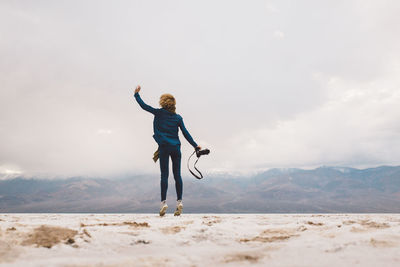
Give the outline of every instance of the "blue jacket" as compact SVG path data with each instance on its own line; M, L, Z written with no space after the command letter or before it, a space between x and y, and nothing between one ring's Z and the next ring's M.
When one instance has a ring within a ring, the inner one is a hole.
M157 109L150 106L144 103L139 94L140 93L135 93L134 96L139 105L145 110L153 114L154 118L153 125L154 133L153 137L159 145L167 144L172 145L177 145L181 144L178 135L178 127L180 128L183 134L186 139L194 148L198 146L189 133L185 127L183 120L183 118L179 115L162 108Z

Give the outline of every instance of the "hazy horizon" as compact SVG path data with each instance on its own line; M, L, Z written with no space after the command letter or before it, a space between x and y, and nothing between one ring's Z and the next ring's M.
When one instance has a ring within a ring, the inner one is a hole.
M177 1L76 1L5 1L0 2L0 84L0 178L14 175L31 176L110 176L122 173L159 173L159 166L152 161L152 153L158 148L152 137L152 115L141 110L133 98L133 90L138 83L142 86L141 96L146 103L156 107L161 93L171 93L177 98L177 113L181 114L189 131L200 146L211 148L211 154L199 161L203 172L249 173L270 168L313 168L319 166L341 166L363 168L384 165L400 165L400 26L400 1L353 0L349 1L205 1L197 2ZM183 175L190 175L186 169L186 161L192 149L180 134L183 149L182 166Z
M235 171L224 171L202 170L205 168L197 165L205 176L206 180L210 178L215 179L215 178L234 179L246 179L253 178L261 174L276 170L282 172L289 172L295 170L308 171L312 171L325 168L328 169L335 169L341 172L346 171L340 169L349 169L361 171L378 169L381 168L395 168L400 167L400 165L380 165L365 167L333 166L323 165L317 166L290 168L292 167L282 167L284 168L275 167L260 169L260 168L252 170L242 171L239 170ZM23 173L2 173L0 181L12 179L16 178L29 179L51 180L56 179L73 179L77 178L90 179L103 179L108 180L119 179L123 179L131 177L144 177L153 176L159 179L160 173L156 171L150 171L114 172L115 173L101 175L89 174L76 175L60 174L55 175L48 173L31 174ZM184 179L188 179L191 180L196 178L187 171L186 159L183 159L185 166L182 166L182 171L186 172L183 176ZM193 164L195 160L190 161L190 167L193 171ZM170 175L172 181L173 181L171 173Z

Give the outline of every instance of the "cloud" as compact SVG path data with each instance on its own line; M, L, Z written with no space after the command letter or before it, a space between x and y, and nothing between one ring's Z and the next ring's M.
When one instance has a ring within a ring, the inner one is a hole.
M113 131L110 129L98 129L97 132L98 135L108 135L112 134Z
M152 115L144 112L135 103L132 90L138 83L142 85L142 97L147 103L156 107L161 93L171 92L177 99L177 112L181 114L189 131L200 145L211 149L211 154L200 163L204 170L245 172L268 167L301 167L321 164L363 166L382 164L398 164L398 90L400 33L397 1L315 1L300 2L286 1L209 1L195 2L175 1L163 2L116 1L112 6L108 1L85 1L77 6L75 2L55 3L48 1L32 4L4 1L0 5L0 31L3 38L0 44L0 166L15 165L25 175L107 175L119 173L158 172L160 168L152 162L152 154L157 147L152 137ZM193 150L181 136L184 160Z
M19 167L14 165L6 164L8 165L0 165L0 180L2 179L6 179L13 178L19 176L23 173Z
M279 11L276 6L271 3L272 2L267 2L266 7L267 11L271 13L278 13Z
M277 30L273 32L275 33L273 34L276 39L283 39L285 38L285 34L281 31Z
M309 112L302 113L292 119L278 121L274 127L260 128L245 131L230 138L230 146L239 148L233 157L237 163L236 168L248 167L250 161L253 168L290 167L312 167L320 165L342 165L360 167L383 164L398 164L400 139L400 109L397 105L400 101L400 69L393 69L392 73L373 81L361 83L346 80L340 77L332 77L319 74L314 76L329 92L329 100L318 108ZM244 164L239 159L246 159Z

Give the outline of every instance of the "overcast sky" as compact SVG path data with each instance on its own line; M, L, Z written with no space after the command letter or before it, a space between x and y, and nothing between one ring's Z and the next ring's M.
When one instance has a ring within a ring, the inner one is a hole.
M159 173L159 166L152 161L152 153L158 148L152 137L152 115L141 110L133 98L133 88L139 83L142 87L141 95L144 101L157 108L160 94L171 93L177 98L177 112L183 116L187 128L199 145L211 148L211 154L200 161L201 168L207 173L222 172L247 173L275 167L282 168L293 167L308 168L323 165L362 167L400 165L400 1L371 0L293 1L217 1L213 0L191 1L97 1L3 1L0 8L0 178L16 174L58 176L85 175L107 176L128 173ZM183 174L187 176L186 161L193 148L181 136L183 155Z

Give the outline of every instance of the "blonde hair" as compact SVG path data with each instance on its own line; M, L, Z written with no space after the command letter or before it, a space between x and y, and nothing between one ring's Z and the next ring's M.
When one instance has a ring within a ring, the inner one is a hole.
M161 107L173 113L175 113L176 107L176 101L174 97L170 94L165 94L161 95L159 103Z

